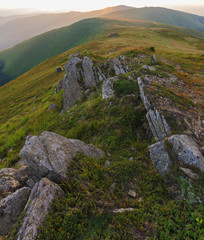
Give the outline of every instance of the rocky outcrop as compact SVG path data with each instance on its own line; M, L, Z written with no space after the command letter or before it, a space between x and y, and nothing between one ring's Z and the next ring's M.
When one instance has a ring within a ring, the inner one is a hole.
M138 79L138 83L140 90L140 94L144 104L147 111L147 115L146 116L149 123L149 125L153 135L154 136L156 141L160 141L162 140L171 134L171 130L170 127L164 117L157 109L154 103L153 104L149 98L149 94L148 91L145 91L146 86L148 86L151 82L152 81L150 77L145 76L144 78L140 77Z
M198 147L197 145L192 138L186 135L172 135L172 136L168 138L153 145L149 146L150 156L156 171L162 175L163 176L165 176L165 174L172 174L175 165L181 167L189 166L190 167L194 167L198 169L202 172L204 172L204 158L200 152Z
M76 155L76 154L80 152L84 154L89 157L95 158L99 158L104 156L104 152L97 148L92 145L85 144L85 143L79 140L69 139L54 133L50 132L44 132L38 136L28 136L24 146L20 152L20 156L24 163L29 166L31 172L36 178L41 179L42 177L46 177L55 182L59 182L62 180L66 179L66 174L68 170L68 166L70 162Z
M56 93L63 89L64 109L64 110L68 110L72 104L73 104L82 96L82 92L85 90L89 88L95 87L97 86L98 78L103 79L104 76L98 68L94 68L94 64L92 60L86 56L82 59L77 56L79 55L70 55L69 60L69 62L65 65L65 69L66 73L63 80L60 81L55 90Z
M60 187L60 186L52 182L46 178L42 178L40 182L36 183L35 187L33 188L24 211L26 212L24 217L22 221L22 225L17 235L17 240L33 240L37 239L39 229L52 207L52 204L54 199L58 199L64 196L64 193Z
M23 187L0 201L0 235L6 235L16 223L18 218L23 210L27 202L31 189L27 187Z
M5 168L0 171L0 199L3 198L7 197L9 195L25 185L30 176L29 170L28 167L24 166L20 168L16 170L17 169L9 168Z
M125 74L126 72L122 66L122 65L118 58L116 56L113 60L113 67L115 71L116 76L117 75L121 74Z
M107 80L103 82L102 89L102 98L103 100L105 99L109 99L107 98L113 97L115 92L114 93L113 83L113 79L107 79Z

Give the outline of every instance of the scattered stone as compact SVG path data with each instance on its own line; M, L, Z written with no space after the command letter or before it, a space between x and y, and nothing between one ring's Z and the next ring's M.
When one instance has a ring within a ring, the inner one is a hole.
M132 161L133 161L133 157L130 157L129 160Z
M56 69L56 73L58 73L63 71L63 68L61 66Z
M156 71L156 69L154 67L146 65L145 65L141 68L143 68L150 71Z
M116 37L120 35L117 33L112 33L108 36L111 37Z
M51 103L49 107L48 106L48 111L54 111L60 107L56 104Z
M194 173L189 169L188 168L184 168L180 167L179 169L184 172L187 176L193 179L194 179L194 180L199 178L199 175Z
M106 99L113 97L115 94L113 86L113 79L107 79L107 80L103 82L102 89L102 98L103 100Z
M32 190L29 199L25 208L26 213L25 214L24 218L23 218L21 227L17 235L17 240L36 240L37 238L39 229L52 207L52 204L54 199L58 199L64 196L64 193L60 187L60 186L52 182L46 178L44 178L39 181Z
M8 233L15 224L16 223L18 218L23 210L26 204L31 190L27 187L25 187L18 190L0 201L0 235L4 235L8 234Z
M123 61L127 58L123 55L120 55L120 60Z
M131 190L128 191L128 196L130 196L134 198L136 198L137 195L135 191Z
M66 179L66 175L68 170L68 166L71 160L80 152L84 154L89 157L96 158L100 158L104 156L104 152L97 148L92 145L86 144L80 140L68 139L64 137L54 133L47 131L38 136L28 136L24 146L23 147L20 152L20 156L24 163L29 166L32 175L39 179L46 177L52 181L59 182Z
M136 209L132 208L122 208L118 209L114 209L113 212L114 214L126 212L125 211L131 212L129 211L133 211Z
M141 196L137 201L140 203L144 200L143 199Z
M155 63L159 62L158 61L155 53L153 56L153 62Z
M111 164L110 161L107 160L104 165L105 168L109 166Z

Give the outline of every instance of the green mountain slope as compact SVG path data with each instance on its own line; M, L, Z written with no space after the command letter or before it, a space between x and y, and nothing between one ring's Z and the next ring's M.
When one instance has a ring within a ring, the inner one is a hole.
M144 19L162 23L181 27L189 28L204 32L204 17L199 16L169 9L156 7L147 7L143 8L133 9L128 10L115 12L104 15L103 17L118 18L129 18L129 19L133 18L140 19Z
M12 79L18 76L32 68L36 65L48 58L63 52L78 45L82 44L91 40L96 37L104 31L110 23L112 21L106 20L93 18L93 19L84 20L74 24L72 26L66 27L48 32L21 43L10 49L0 52L0 59L4 61L5 63L4 73L10 76Z
M92 159L79 155L70 163L67 177L68 181L60 185L66 193L60 201L56 201L41 230L38 239L74 239L111 239L115 240L122 239L156 239L160 240L183 239L202 239L203 220L203 205L199 203L194 204L186 200L174 200L167 191L167 185L155 171L152 165L147 147L155 141L150 131L146 117L146 110L141 99L137 79L138 74L141 74L143 64L151 64L152 54L152 49L156 51L156 55L159 60L158 64L153 65L157 70L151 74L166 78L167 73L174 75L185 83L180 86L180 81L172 83L176 92L181 88L179 95L163 87L156 91L161 99L174 100L174 105L180 104L184 107L189 107L188 103L196 100L196 104L189 110L193 111L197 110L202 111L202 104L199 100L202 94L204 60L204 40L181 33L170 29L158 27L146 28L142 26L137 27L132 24L118 22L113 27L93 41L81 45L48 59L22 75L0 88L0 168L14 166L19 160L19 152L25 142L26 135L37 135L45 131L51 131L69 138L76 138L103 149L108 154L102 159ZM65 66L71 53L79 53L81 57L86 55L96 63L101 64L116 56L124 55L132 64L130 73L119 75L119 80L114 83L115 95L112 99L101 100L101 85L99 84L97 91L91 89L90 95L84 95L68 112L60 113L63 105L62 92L55 94L55 88L64 75L65 71L56 74L55 70L59 65ZM193 199L192 187L201 192L198 181L193 186L189 185L188 195ZM121 208L130 208L134 210L113 215L113 210ZM15 239L18 226L16 226L6 239ZM53 111L47 111L51 103L57 104L58 108ZM181 180L181 186L186 198L184 190L186 184L184 176ZM136 193L135 197L128 194L130 189ZM117 33L116 37L108 37L112 32ZM185 93L186 84L191 91ZM103 167L106 161L110 162L109 166ZM160 87L155 82L155 88Z

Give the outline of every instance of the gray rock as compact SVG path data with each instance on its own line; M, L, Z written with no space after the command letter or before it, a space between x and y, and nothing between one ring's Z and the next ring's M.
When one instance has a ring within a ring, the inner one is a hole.
M18 189L24 186L30 175L29 170L27 166L24 166L20 168L16 170L17 169L9 168L5 168L0 171L0 199L3 198L7 197L10 194L14 192Z
M18 218L23 210L26 204L31 190L27 187L25 187L18 190L0 201L0 235L6 235L15 224L16 223Z
M120 55L120 60L123 61L125 60L125 56L124 55Z
M154 136L156 141L159 141L165 138L169 135L171 134L171 130L165 119L163 115L160 114L156 108L155 106L154 109L150 109L147 114L146 116L148 120L149 125Z
M76 57L73 57L65 66L66 74L64 80L63 78L62 87L64 91L63 93L64 105L64 110L68 110L72 104L74 104L82 95L82 89L79 83L81 83L81 79L83 79L82 70L81 70L78 65L83 62L82 61L80 58Z
M170 137L165 140L171 143L171 149L166 150L168 149L165 146L165 142L164 140L157 143L153 145L149 146L150 156L156 171L161 175L164 176L165 174L169 174L173 169L174 168L174 164L183 168L187 165L190 167L191 166L195 167L204 172L204 158L200 152L197 145L192 138L186 135L174 135ZM175 159L171 160L169 154L170 150Z
M117 75L121 74L125 74L126 73L122 66L122 65L118 58L115 57L113 60L113 67L115 71L116 76Z
M113 79L107 79L107 80L103 82L102 89L102 99L107 99L113 97L115 94L113 86Z
M104 167L107 167L111 164L110 161L107 160L104 165Z
M112 33L108 36L111 37L116 37L120 35L117 33Z
M38 136L28 136L24 146L23 147L20 152L20 156L24 163L29 166L31 172L36 178L41 179L42 177L46 177L53 181L58 182L62 180L66 179L66 175L68 170L68 166L70 162L77 154L77 153L81 152L87 156L95 158L99 158L104 156L104 152L97 148L92 145L85 144L85 143L79 140L69 139L54 133L50 132L44 132Z
M156 71L156 69L154 67L146 65L145 65L141 68L143 68L150 71Z
M35 187L33 188L28 201L25 207L25 211L26 211L25 215L22 221L22 225L17 235L17 240L36 240L37 238L39 229L52 207L53 200L55 199L59 199L64 196L64 193L60 187L56 184L45 178L43 178L40 182L36 183Z
M166 151L165 146L165 142L163 141L161 141L148 147L150 153L150 157L152 161L154 167L156 171L157 172L163 177L166 175L164 174L169 174L171 169L171 165L172 163L170 158L167 152Z
M48 111L54 111L60 107L56 104L51 103L48 108Z
M149 99L149 94L147 90L146 92L146 85L148 86L151 82L151 78L149 78L146 76L143 80L140 76L138 79L138 83L140 91L140 94L143 101L145 107L147 111L147 115L146 116L151 130L153 135L154 136L156 141L160 141L167 137L167 136L171 135L171 129L167 122L166 121L163 115L159 113L159 112L153 102L152 104Z
M184 172L187 176L193 179L194 179L194 180L199 178L199 175L194 173L189 169L188 168L184 168L180 167L179 169Z
M135 191L131 190L128 191L128 196L130 196L134 198L136 198L137 195Z
M136 210L133 208L122 208L118 209L114 209L113 212L114 214L121 213L125 212L126 211L130 212Z
M89 58L86 56L83 59L83 63L82 63L84 74L84 81L85 89L89 88L96 87L96 82L93 70L93 61Z
M153 56L153 62L155 63L159 62L158 61L155 53Z
M192 166L196 167L202 171L203 173L204 171L204 158L200 152L198 147L194 140L190 137L186 135L174 135L169 138L169 141L172 145L173 150L177 157L178 161L182 162L190 166Z
M133 157L130 157L129 160L132 161L133 161Z
M62 67L58 67L56 70L56 73L62 72L63 70L63 68Z

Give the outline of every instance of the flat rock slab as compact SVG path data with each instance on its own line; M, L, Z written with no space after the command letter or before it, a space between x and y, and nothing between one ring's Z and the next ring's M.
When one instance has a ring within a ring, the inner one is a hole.
M4 235L8 234L8 233L15 224L16 223L18 218L23 210L27 202L31 189L27 187L25 187L18 190L0 201L0 235Z
M84 154L89 157L96 158L100 158L104 156L104 152L97 148L92 145L87 144L79 140L69 139L54 133L50 132L44 132L38 136L28 136L24 146L20 152L20 156L26 165L28 165L32 174L39 179L46 177L51 180L58 183L59 182L66 179L66 175L68 171L68 166L71 160L80 152Z
M52 204L54 199L58 199L64 196L64 193L62 189L56 184L52 182L48 179L47 178L43 178L40 182L36 183L35 187L32 190L27 204L25 208L26 212L22 222L23 222L21 227L17 235L17 240L33 240L37 239L39 229L52 207Z

